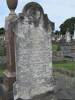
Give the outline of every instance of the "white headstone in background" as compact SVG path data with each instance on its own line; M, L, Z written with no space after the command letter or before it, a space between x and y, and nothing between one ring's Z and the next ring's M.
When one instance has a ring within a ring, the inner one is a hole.
M75 23L74 25L74 33L72 37L73 40L75 40Z
M74 31L73 40L75 40L75 29Z
M15 45L16 65L16 83L14 83L14 99L21 98L25 100L26 99L31 99L33 96L42 94L43 93L47 93L45 92L51 91L53 90L52 79L52 50L51 35L51 27L49 21L47 17L43 12L43 10L39 4L35 3L30 3L25 6L25 7L22 14L21 13L15 24L14 30L15 32Z
M66 42L71 42L71 35L69 31L67 31L65 37L66 38Z

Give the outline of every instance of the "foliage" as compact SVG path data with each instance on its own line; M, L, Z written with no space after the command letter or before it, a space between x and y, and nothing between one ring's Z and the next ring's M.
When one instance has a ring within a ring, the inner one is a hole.
M72 35L74 33L75 23L75 17L73 17L68 19L60 25L60 31L62 35L63 33L63 36L66 32L68 28L68 30Z
M68 70L72 70L71 71L75 70L75 66L74 68L75 64L75 62L69 61L66 62L62 61L63 62L58 62L53 64L53 67L58 68L64 68Z
M55 35L60 35L60 31L57 30L53 33L55 33Z
M59 44L55 43L57 44L53 44L52 47L52 51L57 51L55 52L60 51L60 48Z
M0 34L4 34L5 33L5 29L4 28L0 28Z

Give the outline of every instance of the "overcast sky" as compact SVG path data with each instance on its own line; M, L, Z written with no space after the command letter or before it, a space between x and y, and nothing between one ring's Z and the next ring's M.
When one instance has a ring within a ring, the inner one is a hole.
M26 4L31 1L34 1L40 3L43 8L45 13L47 13L50 20L56 23L55 24L56 29L59 29L60 24L68 18L73 17L75 16L75 0L18 0L18 5L16 11L17 14L21 12L25 4ZM9 12L9 10L6 3L6 0L0 0L0 27L3 27L5 23L5 17L8 16Z

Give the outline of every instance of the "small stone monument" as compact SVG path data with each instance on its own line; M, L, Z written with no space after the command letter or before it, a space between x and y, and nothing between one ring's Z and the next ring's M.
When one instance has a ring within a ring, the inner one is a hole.
M73 40L75 40L75 29L74 31Z
M75 23L74 26L74 30L73 39L75 42Z
M65 37L66 38L66 42L71 42L71 35L69 31L69 29L67 29Z

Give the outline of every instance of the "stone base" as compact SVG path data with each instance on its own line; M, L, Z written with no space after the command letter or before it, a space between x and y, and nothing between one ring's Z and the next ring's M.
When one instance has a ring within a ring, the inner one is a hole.
M35 96L31 99L28 99L28 100L52 100L57 100L54 95L54 91L50 91L48 92L47 92L43 94ZM25 99L18 98L18 99L15 100L27 100Z
M32 100L56 100L54 96L54 91L49 91L45 93L34 97L33 96Z
M12 91L13 89L13 83L15 82L16 78L15 72L9 72L7 69L4 73L5 77L4 78L4 82L3 82L6 87L7 87L8 91Z
M18 100L16 99L20 98L24 100L30 100L35 97L41 95L48 93L52 93L54 89L55 88L51 85L52 86L48 85L50 86L47 85L47 86L42 85L34 87L31 88L31 89L27 87L25 87L22 85L16 84L15 82L14 87L14 100Z

